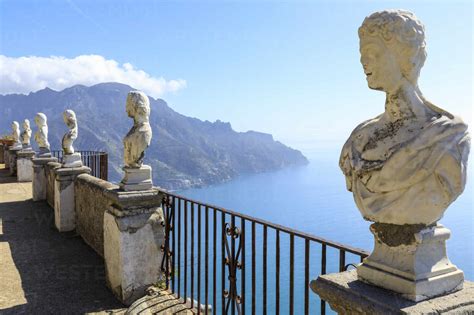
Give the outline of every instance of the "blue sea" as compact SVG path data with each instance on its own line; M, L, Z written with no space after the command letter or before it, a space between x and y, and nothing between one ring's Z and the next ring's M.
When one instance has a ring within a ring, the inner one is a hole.
M226 183L204 188L181 191L179 193L190 198L226 208L331 240L370 251L373 246L373 237L369 230L370 223L363 220L353 200L352 194L346 190L344 177L338 167L339 152L335 150L328 152L321 152L311 157L309 165L287 168L279 171L243 176ZM440 222L451 230L452 234L447 243L449 259L464 271L466 280L474 280L474 247L473 172L471 167L465 191L448 209ZM295 302L296 314L303 314L304 274L304 242L295 241ZM275 264L274 233L269 229L267 254L268 270L267 304L270 315L275 309ZM288 309L289 240L282 238L281 250L280 311L286 314ZM315 279L320 271L320 247L311 245L310 278ZM261 292L262 276L262 250L258 250L257 313L262 312L262 296ZM328 272L337 272L338 264L338 251L328 250ZM250 237L247 235L246 246L247 250L246 273L246 292L250 292ZM319 303L315 295L311 292L311 314L319 312ZM262 230L257 230L257 248L261 249L262 239ZM359 262L355 256L348 255L346 263ZM246 230L250 232L250 225L246 224Z

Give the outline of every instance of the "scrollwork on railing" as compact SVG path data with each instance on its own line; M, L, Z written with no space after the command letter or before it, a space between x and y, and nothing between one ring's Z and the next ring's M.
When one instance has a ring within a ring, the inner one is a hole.
M173 229L172 221L174 212L173 209L173 198L167 195L163 196L162 204L164 220L160 223L165 229L165 233L164 244L161 245L161 251L163 254L160 268L166 278L166 288L170 287L169 286L169 278L173 276L174 269L173 265L170 261L173 255L173 253L170 248L170 236Z
M226 314L232 302L235 304L238 314L241 314L241 309L242 297L238 294L237 283L237 271L242 269L242 265L240 261L239 261L242 248L241 239L241 233L240 229L236 226L228 223L226 223L224 227L224 233L226 234L225 241L226 255L225 260L225 264L228 268L229 289L224 289L223 293L225 298L227 299L226 306ZM235 249L237 239L239 239L237 250ZM228 237L230 237L230 245L229 242Z

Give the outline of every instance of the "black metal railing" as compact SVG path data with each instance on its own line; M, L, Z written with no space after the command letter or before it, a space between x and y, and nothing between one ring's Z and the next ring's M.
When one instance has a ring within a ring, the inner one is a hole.
M211 304L213 314L244 314L248 311L252 314L282 313L287 314L309 314L311 304L311 313L325 314L327 305L314 294L310 295L309 286L310 280L315 279L318 275L346 270L349 265L345 259L349 258L352 262L361 262L369 253L365 251L347 246L246 215L189 199L163 190L165 196L163 203L166 237L162 249L164 253L161 268L166 275L164 286L178 297L191 304L191 308L196 308L198 313L208 313ZM316 247L317 251L311 251Z
M108 180L108 153L101 151L75 151L81 154L81 159L84 165L91 169L91 175L104 180ZM52 156L58 158L58 162L62 163L63 157L63 150L53 150L51 152Z

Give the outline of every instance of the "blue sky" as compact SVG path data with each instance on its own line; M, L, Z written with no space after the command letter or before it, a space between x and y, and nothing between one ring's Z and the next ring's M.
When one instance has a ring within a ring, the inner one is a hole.
M56 56L71 58L83 55L100 55L106 60L115 60L119 65L130 63L136 71L142 70L154 78L164 78L161 96L178 112L201 119L230 121L237 131L256 130L272 133L276 139L297 148L310 155L322 148L342 146L349 133L358 123L383 111L384 93L368 90L359 60L357 29L365 17L374 11L391 8L403 8L414 12L426 26L428 58L421 73L420 86L426 97L437 105L463 117L468 123L472 123L473 79L472 47L473 29L473 8L470 1L285 1L169 1L48 1L2 0L0 4L0 54L10 58L29 56L45 57Z

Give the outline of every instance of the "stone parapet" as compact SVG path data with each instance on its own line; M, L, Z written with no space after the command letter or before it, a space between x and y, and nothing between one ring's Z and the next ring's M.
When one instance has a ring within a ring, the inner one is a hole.
M45 172L47 185L46 190L46 199L48 204L54 209L54 197L55 177L55 173L56 169L60 168L61 164L57 162L48 162L45 166Z
M357 279L357 275L356 270L346 271L346 272L323 275L319 276L317 280L313 280L310 285L311 289L330 305L333 310L340 314L387 314L385 315L397 314L474 314L474 282L464 281L463 289L453 293L429 299L424 301L416 302L406 299L402 296L391 291L367 284Z
M4 160L6 170L7 169L9 169L9 158L10 160L9 154L9 150L7 146L4 146L3 158Z
M10 147L8 151L9 161L8 166L9 164L9 175L12 176L16 175L17 171L17 153L22 149L20 148L14 148Z
M112 201L111 205L104 215L104 253L107 284L113 292L124 304L129 305L144 295L147 288L151 285L158 283L164 276L161 270L161 262L163 255L160 246L164 245L165 233L163 211L160 207L163 196L159 190L153 189L147 191L131 192L116 190L105 192Z
M48 182L48 178L46 168L48 163L52 162L57 164L57 158L53 157L40 157L32 159L33 165L33 176L32 189L33 201L47 200Z
M33 164L32 160L35 155L35 152L31 150L20 150L17 154L17 178L18 182L32 182L33 180Z
M92 247L100 256L104 257L104 214L112 203L112 201L106 191L117 189L118 186L107 181L102 180L88 174L82 174L76 177L74 189L75 193L76 223L76 231L88 245Z
M74 182L76 177L81 174L90 173L90 168L83 166L84 167L72 168L59 168L55 170L54 198L55 224L56 228L61 232L73 231L75 228L76 217L75 212L75 199Z
M1 142L0 144L0 164L4 164L5 162L4 153L5 155L5 147Z

